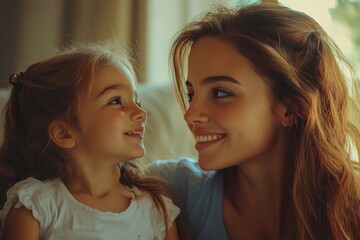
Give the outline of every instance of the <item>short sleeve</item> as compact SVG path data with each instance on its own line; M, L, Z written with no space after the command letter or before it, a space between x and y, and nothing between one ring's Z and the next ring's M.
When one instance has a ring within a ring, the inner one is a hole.
M33 178L29 178L17 183L11 188L7 191L7 200L3 208L0 212L0 216L2 229L6 218L8 214L13 207L17 208L24 207L32 212L33 217L39 222L41 229L51 221L49 215L50 217L50 211L55 208L52 206L47 186L39 180Z
M169 219L168 220L168 226L170 227L176 218L180 213L180 210L169 198L165 197L161 197L163 198Z
M167 225L168 223L168 228L170 228L174 222L176 218L180 213L180 210L169 198L162 196L165 205L166 211L167 209L168 220ZM157 237L164 238L165 236L165 225L163 219L163 214L161 213L162 214L158 214L158 218L155 222L155 223L154 227L155 233L161 234Z

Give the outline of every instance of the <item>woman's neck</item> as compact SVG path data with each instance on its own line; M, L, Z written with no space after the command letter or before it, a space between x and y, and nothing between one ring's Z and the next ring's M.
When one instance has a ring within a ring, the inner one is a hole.
M280 227L282 215L282 203L284 187L284 165L285 155L280 147L279 150L272 154L267 154L266 157L244 162L235 167L227 169L224 176L224 204L228 204L227 210L230 215L235 218L244 223L244 229L238 231L249 232L241 237L238 235L232 235L236 238L245 238L258 239L262 238L271 239L278 239L280 234Z

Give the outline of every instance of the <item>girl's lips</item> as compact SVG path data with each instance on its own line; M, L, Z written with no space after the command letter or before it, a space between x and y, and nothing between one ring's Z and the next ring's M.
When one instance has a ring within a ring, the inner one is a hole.
M127 132L123 133L127 136L140 139L143 139L144 128L143 127L139 127L141 128L138 128L134 130Z
M135 133L131 134L125 134L126 136L139 139L143 139L143 135L142 134L138 134Z

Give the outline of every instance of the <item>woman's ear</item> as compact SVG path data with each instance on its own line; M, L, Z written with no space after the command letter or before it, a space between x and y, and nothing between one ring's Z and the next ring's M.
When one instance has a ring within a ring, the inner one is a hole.
M296 124L296 118L293 112L290 107L283 104L280 104L277 106L276 113L282 126L285 127L290 127Z
M282 126L287 127L288 127L292 126L296 124L296 119L294 115L291 110L286 110L284 114L282 122L281 121Z
M52 141L57 145L62 148L71 148L75 147L76 143L76 141L71 129L68 125L68 124L60 120L56 120L52 122L51 122L48 129L49 136Z

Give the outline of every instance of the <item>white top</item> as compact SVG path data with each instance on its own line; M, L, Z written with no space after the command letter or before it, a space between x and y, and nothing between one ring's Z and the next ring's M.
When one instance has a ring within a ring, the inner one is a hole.
M119 213L105 212L92 208L76 200L70 193L60 179L51 181L46 181L42 182L33 178L27 178L13 186L7 193L7 201L0 213L0 218L2 229L6 217L12 207L19 208L23 206L32 211L33 216L40 224L40 235L41 239L113 239L139 240L164 239L165 235L165 224L163 218L163 214L156 208L154 203L151 198L146 193L136 190L134 196L128 208L124 211ZM178 207L174 205L170 199L163 197L168 212L169 220L169 228L180 211Z

